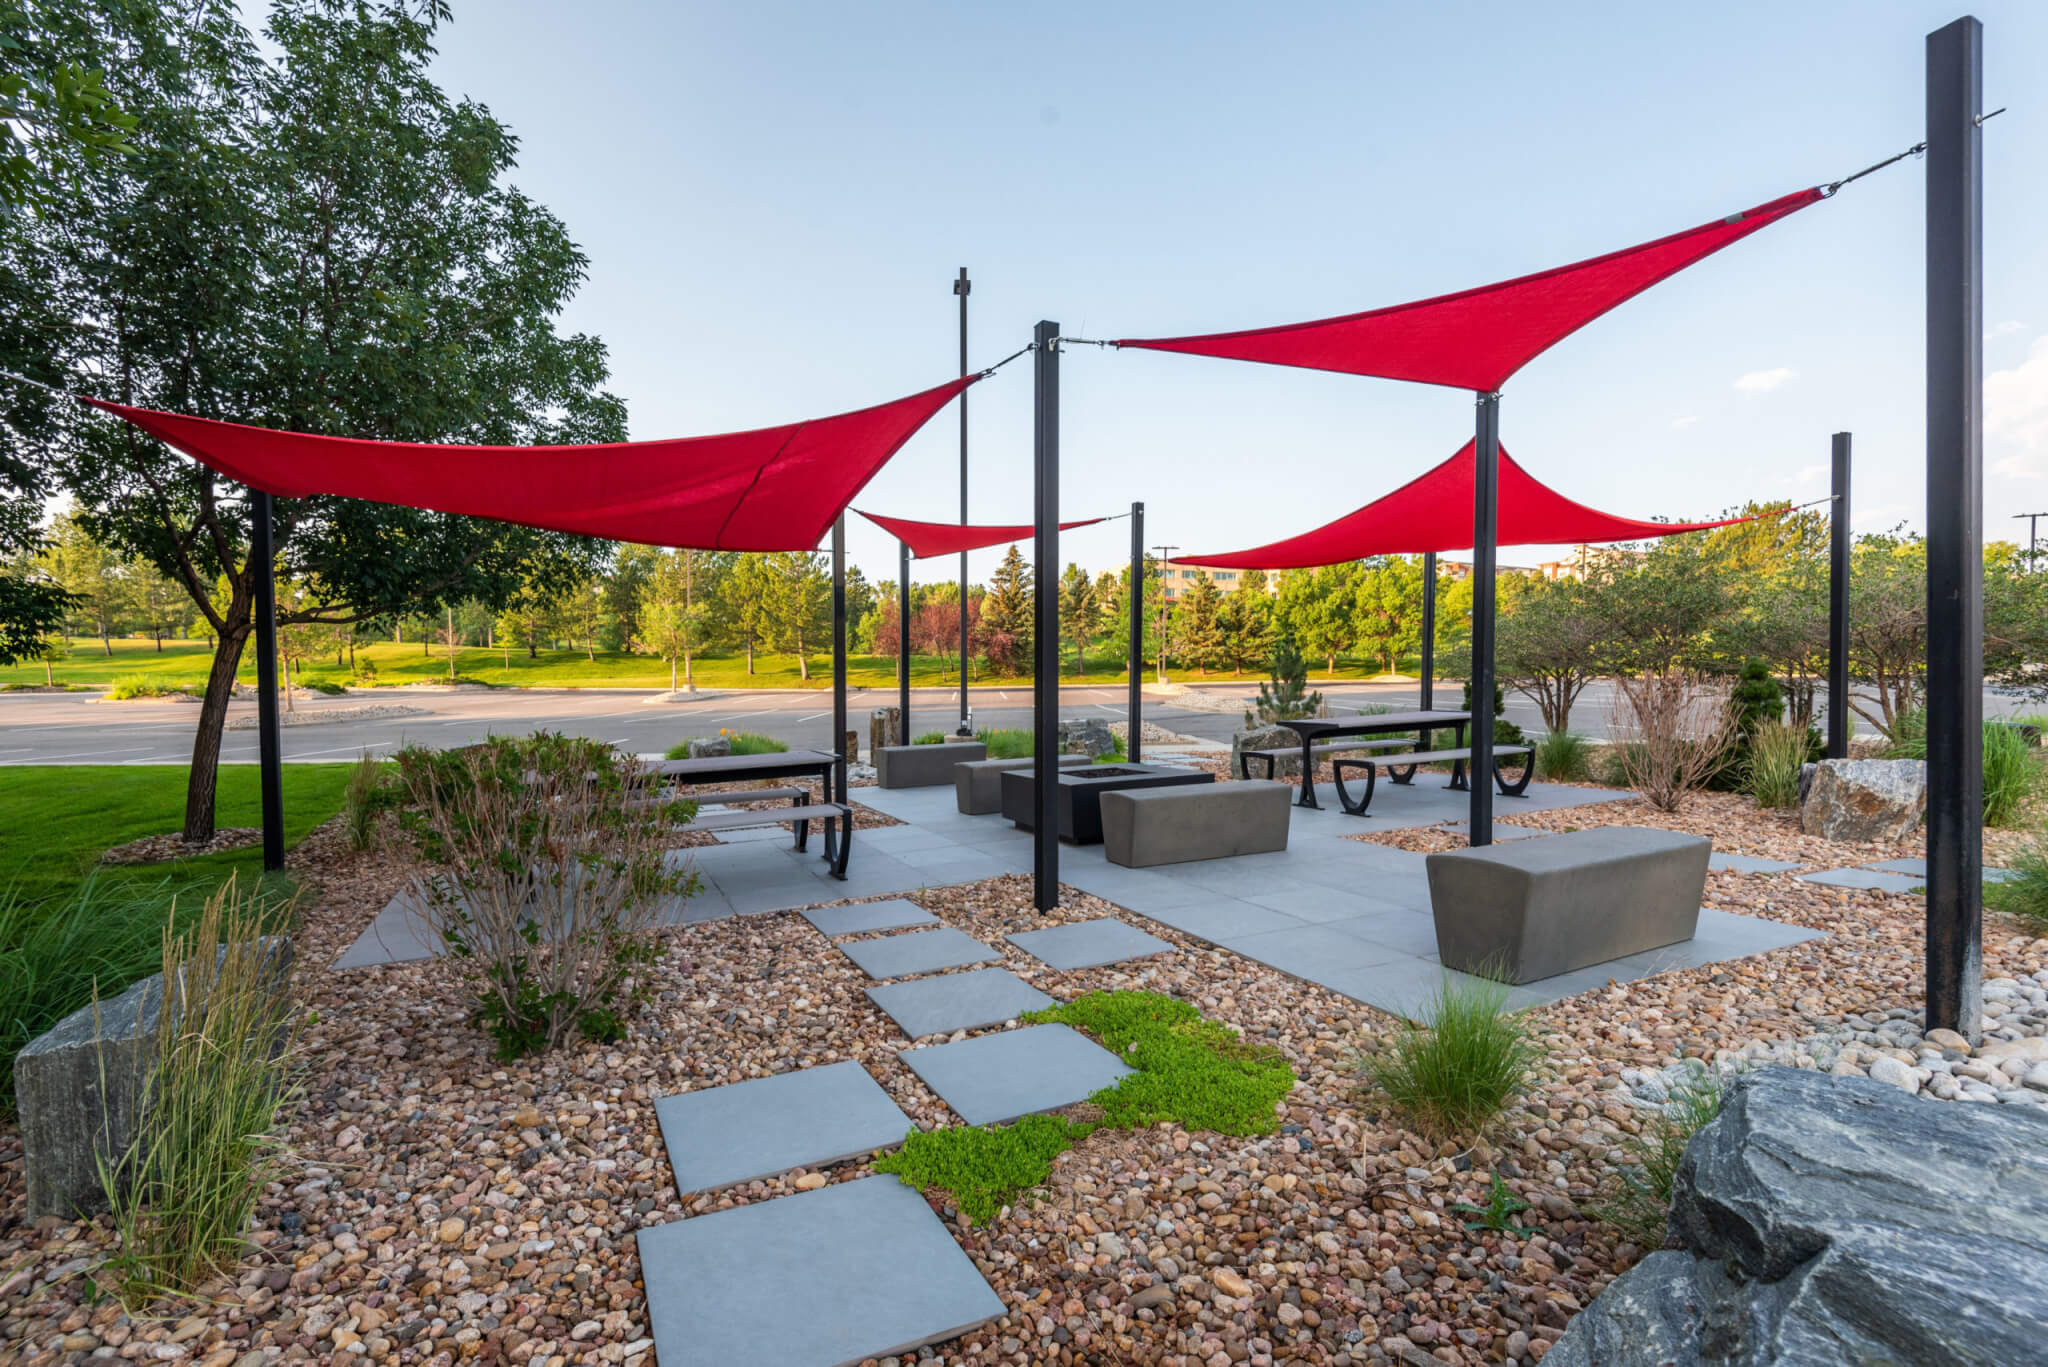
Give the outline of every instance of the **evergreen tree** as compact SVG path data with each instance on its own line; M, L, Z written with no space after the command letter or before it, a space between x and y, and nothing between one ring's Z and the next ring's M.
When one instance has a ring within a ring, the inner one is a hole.
M1086 674L1085 656L1090 638L1094 633L1101 615L1096 583L1076 563L1070 563L1059 582L1058 610L1063 634L1073 636L1077 649L1075 674Z
M831 582L821 554L814 552L778 552L759 555L765 582L763 604L764 634L778 651L796 656L801 680L808 681L808 651L830 632Z
M1034 635L1034 571L1012 544L991 579L981 605L977 641L993 672L1012 675L1028 671L1033 657Z
M1266 577L1263 571L1251 570L1241 574L1237 585L1226 600L1222 616L1225 655L1235 673L1242 673L1246 664L1266 662L1274 645L1275 611L1272 599L1266 590Z
M1223 597L1207 574L1198 571L1191 586L1181 597L1174 614L1174 636L1178 653L1206 675L1211 664L1223 658L1225 640L1221 621Z
M1269 681L1261 684L1254 708L1246 712L1247 724L1271 724L1279 721L1321 716L1325 710L1324 699L1320 692L1310 692L1307 687L1308 664L1290 635L1282 634L1275 641L1269 663Z

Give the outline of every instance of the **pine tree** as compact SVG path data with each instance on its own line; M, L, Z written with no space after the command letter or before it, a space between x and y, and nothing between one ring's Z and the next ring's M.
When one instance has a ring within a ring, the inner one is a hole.
M1058 602L1058 610L1063 633L1074 637L1077 647L1076 674L1086 674L1085 656L1090 636L1094 634L1100 615L1096 583L1076 564L1070 563L1060 580Z
M1282 633L1275 642L1269 664L1270 681L1261 684L1254 708L1246 713L1247 724L1271 724L1278 721L1319 716L1324 713L1325 705L1322 693L1307 691L1308 665L1292 637Z
M992 670L1000 674L1020 673L1033 654L1034 634L1034 573L1013 543L993 575L981 605L978 640Z
M1192 586L1182 597L1175 614L1175 638L1182 656L1206 674L1210 665L1223 656L1224 644L1221 616L1223 596L1205 573L1197 572Z

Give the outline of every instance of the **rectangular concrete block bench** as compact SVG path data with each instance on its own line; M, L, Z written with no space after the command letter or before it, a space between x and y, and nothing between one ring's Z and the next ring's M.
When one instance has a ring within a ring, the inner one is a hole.
M1427 872L1440 958L1445 967L1521 984L1691 939L1695 933L1712 846L1706 838L1640 827L1607 827L1428 855Z
M1106 858L1112 863L1128 867L1142 867L1286 850L1293 787L1281 782L1252 780L1228 783L1108 792L1101 796L1101 815Z
M1001 773L1029 769L1035 764L1032 758L960 761L953 766L958 812L974 816L1001 812ZM1058 755L1058 762L1062 767L1090 763L1088 755Z
M879 786L889 789L937 786L953 783L953 765L965 761L986 760L986 746L982 741L972 740L919 745L885 746L873 751Z

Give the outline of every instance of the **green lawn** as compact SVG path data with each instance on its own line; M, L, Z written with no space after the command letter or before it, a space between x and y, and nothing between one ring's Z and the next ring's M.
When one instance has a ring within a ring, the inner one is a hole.
M594 661L581 651L545 651L531 659L523 649L493 650L470 648L457 651L456 670L463 677L511 686L667 688L670 678L668 664L651 656L599 651ZM110 657L96 638L72 640L68 656L53 667L58 683L102 687L134 674L171 686L203 687L211 658L211 643L167 641L160 652L153 640L116 639ZM694 671L698 687L709 689L768 688L830 688L830 655L811 655L808 682L802 679L794 656L760 654L750 675L743 655L715 654L697 658ZM374 665L377 684L444 681L448 673L447 654L441 647L424 654L416 644L378 643L357 646L356 660ZM859 687L884 688L896 685L895 656L856 655L849 658L849 682ZM1118 685L1125 680L1120 658L1091 649L1087 673L1073 673L1071 646L1063 681ZM913 657L912 682L918 686L956 686L949 657ZM1263 677L1263 670L1201 672L1175 667L1168 678L1183 682L1251 681ZM1311 680L1358 680L1377 676L1378 662L1341 660L1335 674L1315 669ZM330 657L305 663L302 676L308 682L349 683L350 674ZM0 669L0 685L44 683L44 666L34 663ZM1028 687L1028 678L981 675L972 683ZM238 677L254 685L254 652L245 652ZM1417 663L1410 659L1402 667L1412 671Z
M138 838L181 830L187 769L182 765L156 766L19 766L0 769L0 888L11 884L23 900L38 901L67 894L93 867L102 851ZM293 764L284 767L286 840L292 845L339 810L349 764ZM100 871L102 881L150 884L169 882L175 888L213 887L235 870L245 878L261 876L261 849L256 848L159 864L111 866ZM254 765L223 765L220 770L217 821L223 827L260 825L259 771Z

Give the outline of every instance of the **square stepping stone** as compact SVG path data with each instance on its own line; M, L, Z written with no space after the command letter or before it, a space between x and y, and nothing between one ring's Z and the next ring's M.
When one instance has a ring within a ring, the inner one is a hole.
M1918 857L1910 857L1877 862L1860 866L1865 869L1909 875L1924 881L1927 872L1926 859ZM1998 867L1986 866L1981 869L1981 878L1984 883L2002 883L2015 876L2012 870Z
M1070 971L1173 951L1174 945L1115 918L1107 917L1010 935L1005 938L1052 968Z
M868 996L912 1039L1000 1023L1053 1004L1055 999L1034 988L1005 969L991 968L887 984L867 989Z
M912 1354L917 1348L958 1336L1004 1313L1004 1305L920 1194L885 1174L640 1230L637 1238L656 1353L663 1364L773 1364L777 1367L843 1367L869 1359Z
M914 1125L859 1063L849 1061L659 1098L654 1106L679 1193L686 1195L804 1167L836 1162L900 1143Z
M904 1051L898 1056L969 1125L987 1125L1076 1103L1117 1082L1132 1071L1090 1039L1064 1025L1049 1023L927 1048Z
M887 979L932 973L947 969L1000 960L1000 952L956 929L947 927L880 939L844 944L838 947L873 979Z
M1783 872L1799 867L1797 862L1771 859L1715 850L1710 857L1710 868L1750 874L1763 874Z
M1925 876L1911 876L1899 873L1875 871L1859 868L1843 868L1800 875L1800 880L1825 885L1860 890L1872 890L1908 894L1924 889Z
M815 928L830 937L911 926L938 925L936 916L906 899L892 898L881 901L815 909L801 913Z

